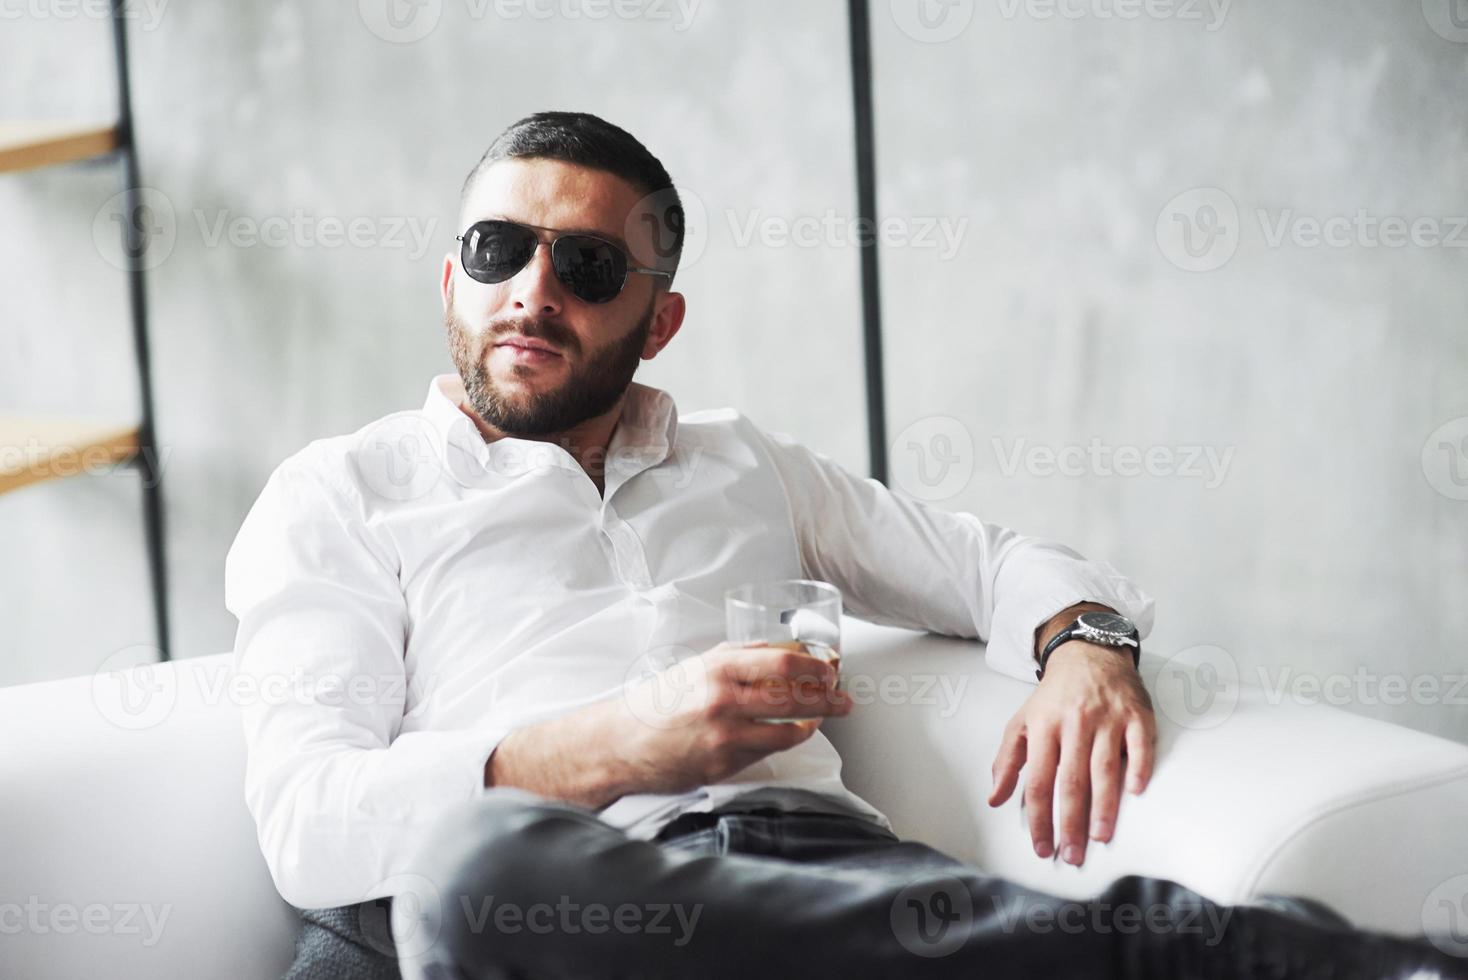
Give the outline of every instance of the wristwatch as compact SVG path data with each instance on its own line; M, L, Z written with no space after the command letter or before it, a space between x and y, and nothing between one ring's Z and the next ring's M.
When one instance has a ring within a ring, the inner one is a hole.
M1140 652L1139 631L1132 621L1122 615L1106 612L1088 611L1080 614L1073 624L1055 635L1046 645L1040 655L1036 678L1042 679L1049 656L1055 649L1068 640L1077 639L1104 646L1119 647L1130 647L1134 666L1139 668Z

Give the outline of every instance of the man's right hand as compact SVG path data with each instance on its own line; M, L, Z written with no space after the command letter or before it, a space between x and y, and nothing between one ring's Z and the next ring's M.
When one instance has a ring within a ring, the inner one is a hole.
M721 781L773 753L793 747L811 737L824 717L848 715L853 704L847 694L835 689L835 667L798 649L766 644L735 645L723 643L699 656L681 660L663 671L624 688L618 695L557 719L519 729L502 740L486 766L486 785L510 786L596 808L632 793L677 793ZM786 723L763 721L774 718L805 719Z

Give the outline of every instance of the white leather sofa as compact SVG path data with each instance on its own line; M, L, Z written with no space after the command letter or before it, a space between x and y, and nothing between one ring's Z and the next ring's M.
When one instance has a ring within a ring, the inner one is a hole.
M1159 758L1153 783L1143 796L1125 799L1112 845L1092 845L1082 869L1034 857L1017 796L998 810L986 806L992 761L1003 725L1033 688L987 670L977 644L847 621L844 670L861 709L827 729L843 753L850 786L891 816L897 829L1027 885L1073 897L1095 894L1115 877L1131 873L1170 878L1227 904L1274 892L1323 899L1359 925L1410 934L1462 925L1445 919L1468 893L1468 747L1327 707L1271 702L1261 690L1218 684L1217 664L1204 664L1197 676L1150 655L1142 663L1159 708ZM226 654L0 690L0 977L28 980L104 975L115 980L262 980L280 977L291 959L297 919L272 889L241 794L243 747Z

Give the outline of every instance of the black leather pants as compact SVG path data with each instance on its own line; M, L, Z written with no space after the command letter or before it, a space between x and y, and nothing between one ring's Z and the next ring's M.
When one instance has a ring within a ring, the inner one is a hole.
M652 842L635 840L583 810L509 791L492 791L443 823L423 855L424 881L433 894L415 898L417 938L431 940L418 969L427 980L507 978L868 978L1091 978L1362 977L1468 977L1468 964L1417 939L1362 932L1317 902L1285 899L1273 906L1221 906L1171 881L1128 875L1092 898L1076 901L1043 894L982 872L921 844L902 841L870 822L849 815L763 811L684 815Z

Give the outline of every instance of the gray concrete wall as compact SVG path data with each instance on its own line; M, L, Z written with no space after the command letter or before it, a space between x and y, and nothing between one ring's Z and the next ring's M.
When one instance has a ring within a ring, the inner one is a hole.
M894 480L930 497L1110 559L1159 598L1152 652L1203 659L1291 698L1322 700L1466 741L1468 729L1468 395L1468 30L1454 31L1446 2L1233 4L998 1L951 5L947 20L875 23L882 212L969 220L962 245L947 262L930 250L888 248L883 255ZM1174 708L1190 692L1162 685L1159 700ZM941 483L937 459L944 448L954 465Z
M1468 625L1468 473L1468 295L1464 248L1448 244L1371 245L1370 221L1431 219L1445 238L1465 214L1467 39L1444 2L1294 4L1008 0L943 3L873 3L881 210L890 219L882 254L894 486L1110 558L1159 597L1152 647L1307 696L1312 676L1346 707L1468 741L1468 690L1449 697ZM160 438L165 448L176 647L186 656L228 649L234 622L222 605L222 556L272 466L305 443L421 401L429 375L446 369L435 282L463 173L502 126L535 108L588 108L627 126L659 153L704 217L680 285L692 302L685 332L640 378L671 389L685 410L729 404L865 470L845 4L731 0L645 5L637 18L533 17L517 3L429 0L389 22L386 3L136 6L135 93L145 177L173 222L150 276ZM114 169L93 166L1 178L0 407L130 415L134 404L123 281L93 231L117 187ZM38 487L1 499L0 682L85 672L121 649L152 643L135 476L122 473ZM0 115L89 118L111 113L107 25L51 1L0 26ZM330 248L316 240L331 221L368 218L373 244ZM1440 693L1391 706L1384 676L1437 679ZM1311 223L1333 219L1339 243L1311 246ZM283 244L247 243L252 233L291 224ZM1142 475L1116 475L1134 451ZM1187 692L1158 690L1164 711Z

